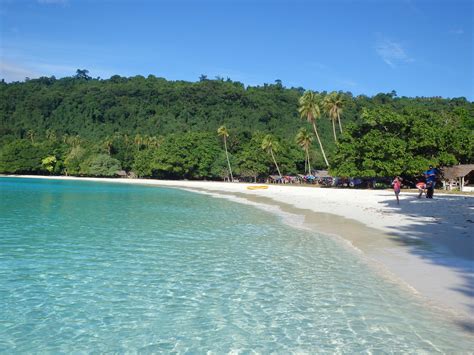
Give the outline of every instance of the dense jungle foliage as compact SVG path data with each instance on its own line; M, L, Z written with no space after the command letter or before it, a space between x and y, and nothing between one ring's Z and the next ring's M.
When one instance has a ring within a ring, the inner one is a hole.
M87 70L78 70L75 76L60 79L44 77L23 82L0 83L0 173L59 174L94 176L115 176L119 170L134 172L137 176L176 179L223 179L229 176L229 164L235 177L252 180L277 173L276 162L282 174L305 173L308 161L313 169L327 168L321 148L325 151L331 172L340 176L372 177L419 173L431 165L449 165L474 162L474 104L463 98L446 99L398 97L395 92L378 94L372 97L354 96L348 92L332 93L314 93L315 106L309 112L302 109L304 88L285 88L279 79L273 84L251 87L228 79L218 78L211 80L202 75L198 82L171 81L153 76L121 77L117 75L106 80L90 78ZM224 124L228 136L217 135L217 130ZM270 139L272 149L261 145ZM315 139L315 128L322 144ZM226 148L230 159L227 163ZM336 119L338 113L341 125Z

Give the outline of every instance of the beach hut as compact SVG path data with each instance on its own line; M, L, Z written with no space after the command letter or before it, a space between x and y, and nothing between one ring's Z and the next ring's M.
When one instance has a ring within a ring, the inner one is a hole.
M127 178L128 176L126 172L127 171L121 170L119 171L117 171L116 175L120 178Z
M474 183L474 164L465 164L449 167L441 168L442 176L443 188L449 190L459 186L460 191L474 191L474 187L470 186L465 186Z

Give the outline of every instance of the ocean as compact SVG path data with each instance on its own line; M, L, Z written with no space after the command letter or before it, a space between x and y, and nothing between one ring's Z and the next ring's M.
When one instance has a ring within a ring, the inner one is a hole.
M358 255L335 239L314 231L296 229L284 223L282 217L251 206L192 192L177 189L95 182L10 178L0 178L0 353L55 352L228 353L289 353L360 353L446 353L471 351L472 340L462 329L439 312L426 306L422 299L377 273Z

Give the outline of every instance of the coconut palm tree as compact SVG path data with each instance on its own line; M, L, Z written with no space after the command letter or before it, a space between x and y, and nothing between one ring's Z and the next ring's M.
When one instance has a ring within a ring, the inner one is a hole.
M329 168L329 164L325 154L324 149L319 136L316 125L316 119L320 117L320 109L317 95L311 91L306 91L299 100L299 106L298 110L302 118L306 118L312 125L320 147L325 163Z
M107 136L104 140L103 145L104 143L104 146L107 150L109 156L111 156L111 154L113 143L113 138L112 138L109 136Z
M267 134L263 139L261 146L263 150L270 154L273 160L277 170L280 177L282 176L279 168L274 155L274 152L277 152L279 148L279 145L276 139L270 134Z
M56 141L56 135L55 131L54 131L51 129L47 129L45 133L46 135L47 140L52 141Z
M309 176L311 174L311 170L309 156L309 149L313 140L313 137L309 131L305 128L301 128L298 132L296 137L296 141L299 146L302 147L306 154L305 165L305 174L306 172L306 164L308 167L308 172Z
M142 136L141 135L137 133L134 139L134 143L135 143L137 147L137 151L140 151L140 149L143 144L144 140Z
M160 144L161 144L159 138L158 138L155 136L148 136L146 140L146 146L150 148L159 148Z
M74 135L76 136L69 137L69 139L71 143L72 146L75 147L79 146L81 144L82 140L80 136L81 135Z
M335 127L335 122L337 118L340 131L342 134L342 126L341 122L340 117L342 113L343 105L343 100L341 95L335 92L333 92L326 96L324 100L324 107L333 124L333 130L336 142Z
M229 134L224 124L217 129L218 136L222 136L223 138L225 149L226 156L229 170L232 183L234 181L232 172L229 158L228 153L226 141Z
M30 142L34 143L35 133L35 131L31 129L29 130L28 130L26 134L27 134L27 137L32 141Z
M330 96L332 95L328 95L324 98L323 102L323 106L324 110L328 116L332 124L333 133L335 142L337 143L337 139L335 126L335 122L337 118L333 109L334 108L333 103L333 97Z

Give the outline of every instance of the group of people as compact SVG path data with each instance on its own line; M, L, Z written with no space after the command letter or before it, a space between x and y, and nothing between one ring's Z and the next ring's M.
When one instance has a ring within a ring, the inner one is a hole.
M437 169L432 166L430 166L428 170L423 173L425 181L421 181L416 184L416 186L419 191L418 198L421 198L422 194L425 192L427 198L433 199L434 190L436 182ZM399 196L401 188L402 178L397 175L392 182L392 184L396 198L398 205L399 203Z

